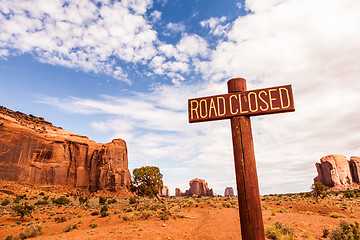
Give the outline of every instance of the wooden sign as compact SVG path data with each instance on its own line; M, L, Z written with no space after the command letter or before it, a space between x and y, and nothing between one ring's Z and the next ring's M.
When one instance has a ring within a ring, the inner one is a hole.
M231 118L235 116L252 116L295 111L292 90L291 85L277 87L241 92L232 93L220 95L191 99L188 100L189 123L208 121Z
M242 78L235 78L228 81L228 94L219 95L192 99L188 100L189 123L217 120L230 118L232 133L233 149L236 181L237 187L242 240L265 240L263 221L256 166L250 116L295 111L291 85L248 91L246 88L246 80Z

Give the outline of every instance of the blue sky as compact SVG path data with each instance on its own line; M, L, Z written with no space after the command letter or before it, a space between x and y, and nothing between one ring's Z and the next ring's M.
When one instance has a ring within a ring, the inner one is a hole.
M261 194L308 191L316 172L314 164L323 156L334 153L343 154L348 157L359 155L360 123L360 64L360 3L355 0L312 1L278 0L217 1L201 0L196 1L136 0L117 1L97 0L66 1L62 0L1 0L0 5L0 104L10 109L43 117L55 125L99 142L108 142L115 138L123 138L128 144L130 170L145 165L158 165L164 175L164 180L173 195L175 187L186 190L190 180L197 177L205 179L217 194L222 194L227 186L235 187L230 125L229 120L192 124L187 123L187 99L204 96L227 93L226 81L235 77L247 78L248 90L289 84L293 86L296 112L252 118L254 142Z

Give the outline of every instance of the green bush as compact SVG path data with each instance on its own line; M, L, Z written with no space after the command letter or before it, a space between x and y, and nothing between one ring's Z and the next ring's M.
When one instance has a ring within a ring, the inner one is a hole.
M107 211L109 211L107 206L105 204L101 209L100 211L101 215L101 217L105 217L109 215L109 212Z
M350 224L345 221L341 221L340 224L340 226L335 228L331 233L330 238L332 240L360 240L360 227L358 222L350 223Z
M84 196L80 196L79 199L80 204L85 204L85 201L86 203L89 199L89 197L88 196L82 197Z
M163 221L165 221L169 219L170 214L167 212L160 212L159 215L159 219Z
M92 212L91 215L93 216L100 215L100 212L96 210Z
M348 199L353 198L355 197L355 193L352 191L345 191L343 194L344 198L350 198Z
M129 200L129 204L134 204L138 202L136 198L134 197L130 197Z
M33 205L46 205L50 203L46 200L39 200Z
M67 198L64 196L62 196L56 199L52 199L52 202L57 205L66 205L70 203L71 201Z
M117 203L117 200L115 199L110 199L106 202L109 204L113 204Z
M151 215L151 213L146 212L142 212L141 216L139 217L142 219L149 219Z
M106 197L100 196L99 199L99 204L104 205L106 203L107 199Z
M9 203L10 205L10 201L7 199L6 199L1 202L1 206L7 206Z

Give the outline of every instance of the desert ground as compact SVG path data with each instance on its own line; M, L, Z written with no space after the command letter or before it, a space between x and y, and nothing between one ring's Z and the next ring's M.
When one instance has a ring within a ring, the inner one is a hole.
M99 193L88 196L75 196L62 187L44 187L0 181L0 239L72 239L76 240L91 239L208 239L241 239L240 226L237 201L237 197L171 197L167 198L171 214L166 214L162 209L162 205L154 199L131 197L125 198L118 197L112 193ZM329 239L332 232L339 226L340 222L354 223L360 216L360 193L356 191L333 192L322 199L314 198L311 193L279 194L261 196L264 224L268 239ZM20 215L13 208L18 205L24 206L25 202L30 206L35 206L21 221Z

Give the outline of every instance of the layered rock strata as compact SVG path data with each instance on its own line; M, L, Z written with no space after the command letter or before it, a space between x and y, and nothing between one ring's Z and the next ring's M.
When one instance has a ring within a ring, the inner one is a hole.
M206 196L213 196L213 189L209 189L208 184L204 181L206 180L196 178L196 179L191 180L189 184L190 186L189 190L186 190L185 193L181 192L179 188L176 188L175 191L175 195L178 196L191 196L195 195Z
M0 178L7 180L32 183L43 185L62 185L94 191L101 190L119 191L128 189L130 184L130 173L128 169L127 149L125 140L115 138L112 142L104 144L95 142L84 136L77 135L73 133L54 126L50 123L41 118L19 112L15 112L0 106Z
M360 183L359 179L360 173L360 157L351 157L349 162L344 155L337 154L333 154L321 158L319 163L315 163L318 172L318 176L314 178L314 182L319 182L331 188L342 188L355 187Z

